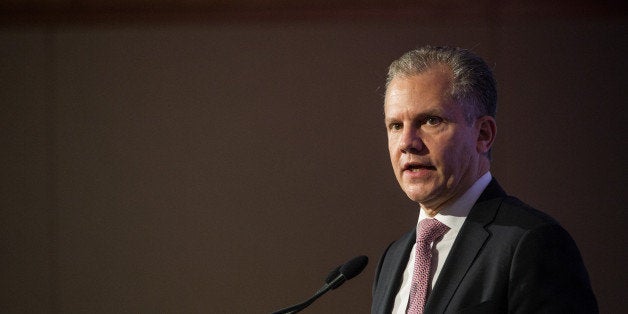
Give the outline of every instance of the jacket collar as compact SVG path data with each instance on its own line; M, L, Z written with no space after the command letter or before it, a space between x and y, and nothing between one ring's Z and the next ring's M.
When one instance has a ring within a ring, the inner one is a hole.
M484 244L488 240L489 232L484 228L494 220L500 205L506 194L494 178L493 178L471 210L461 229L439 276L442 280L438 280L427 300L425 311L427 313L439 313L444 312L455 292L457 288Z

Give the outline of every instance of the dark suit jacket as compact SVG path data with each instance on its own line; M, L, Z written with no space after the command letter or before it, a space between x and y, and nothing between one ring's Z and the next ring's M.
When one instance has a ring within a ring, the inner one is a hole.
M598 313L597 303L591 288L587 272L575 243L567 232L552 218L530 207L513 197L507 196L496 181L492 180L471 210L457 237L426 303L425 313ZM376 273L373 289L372 314L390 313L394 305L394 299L399 289L406 264L415 239L415 229L390 245L380 260Z

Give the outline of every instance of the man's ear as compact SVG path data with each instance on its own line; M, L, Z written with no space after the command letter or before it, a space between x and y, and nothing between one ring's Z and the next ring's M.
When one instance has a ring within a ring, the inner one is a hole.
M476 148L479 154L488 154L490 150L495 139L496 133L496 122L494 118L490 116L483 116L478 118L476 122L476 127L478 131L477 145Z

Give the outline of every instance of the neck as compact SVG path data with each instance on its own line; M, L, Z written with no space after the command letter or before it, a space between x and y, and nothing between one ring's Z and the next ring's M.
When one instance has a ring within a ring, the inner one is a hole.
M482 168L470 182L466 182L466 184L460 184L457 191L452 195L448 198L437 203L419 203L420 207L427 216L431 218L435 217L441 210L445 208L449 205L454 203L461 197L484 175L490 170L487 166L486 168Z
M440 210L440 208L435 209L431 209L423 207L422 208L424 212L428 217L432 218L436 216Z

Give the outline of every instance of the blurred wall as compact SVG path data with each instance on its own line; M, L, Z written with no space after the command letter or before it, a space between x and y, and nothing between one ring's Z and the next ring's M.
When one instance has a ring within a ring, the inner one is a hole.
M367 313L370 308L370 287L375 266L386 245L414 226L418 210L399 189L390 168L382 119L383 83L388 64L405 51L426 44L470 47L494 66L499 88L498 137L494 150L493 174L507 191L557 218L578 242L603 313L617 313L625 309L626 276L621 267L626 264L626 150L626 46L628 30L626 15L609 8L588 13L565 7L493 7L488 4L448 10L435 6L403 9L301 8L279 14L252 10L226 15L192 12L145 15L84 12L65 14L25 11L17 18L6 10L0 27L2 176L0 237L2 252L0 310L9 313L202 313L266 313L299 302L317 291L330 269L357 255L368 255L371 261L364 274L310 306L310 313Z

